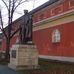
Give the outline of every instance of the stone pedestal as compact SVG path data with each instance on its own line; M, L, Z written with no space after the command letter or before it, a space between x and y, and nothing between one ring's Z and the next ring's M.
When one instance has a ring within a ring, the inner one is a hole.
M9 67L16 70L25 69L33 69L38 67L38 52L36 46L32 44L30 45L24 45L16 44L14 45L13 45L10 51L10 63L8 65Z

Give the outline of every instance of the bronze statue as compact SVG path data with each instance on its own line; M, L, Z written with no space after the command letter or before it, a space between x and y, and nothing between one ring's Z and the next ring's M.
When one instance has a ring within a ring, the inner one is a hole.
M26 9L24 12L25 16L24 14L24 23L21 27L20 32L20 43L23 44L27 44L29 42L27 41L32 41L32 17L28 12Z

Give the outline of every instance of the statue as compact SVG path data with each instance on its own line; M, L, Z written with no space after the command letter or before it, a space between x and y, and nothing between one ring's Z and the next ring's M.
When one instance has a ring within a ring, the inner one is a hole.
M24 13L25 14L24 17L24 23L21 27L20 32L20 43L23 44L27 44L29 42L27 41L32 41L32 24L33 20L32 22L32 17L28 12L28 10L25 10Z

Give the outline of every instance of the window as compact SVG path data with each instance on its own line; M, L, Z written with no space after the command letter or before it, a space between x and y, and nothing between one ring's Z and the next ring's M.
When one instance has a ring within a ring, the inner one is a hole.
M52 43L60 42L60 32L57 28L56 30L53 30L52 35Z

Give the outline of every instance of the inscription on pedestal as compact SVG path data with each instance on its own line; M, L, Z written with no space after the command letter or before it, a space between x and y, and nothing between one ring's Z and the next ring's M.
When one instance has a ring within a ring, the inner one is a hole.
M11 52L11 56L12 58L16 58L16 50L12 50Z

